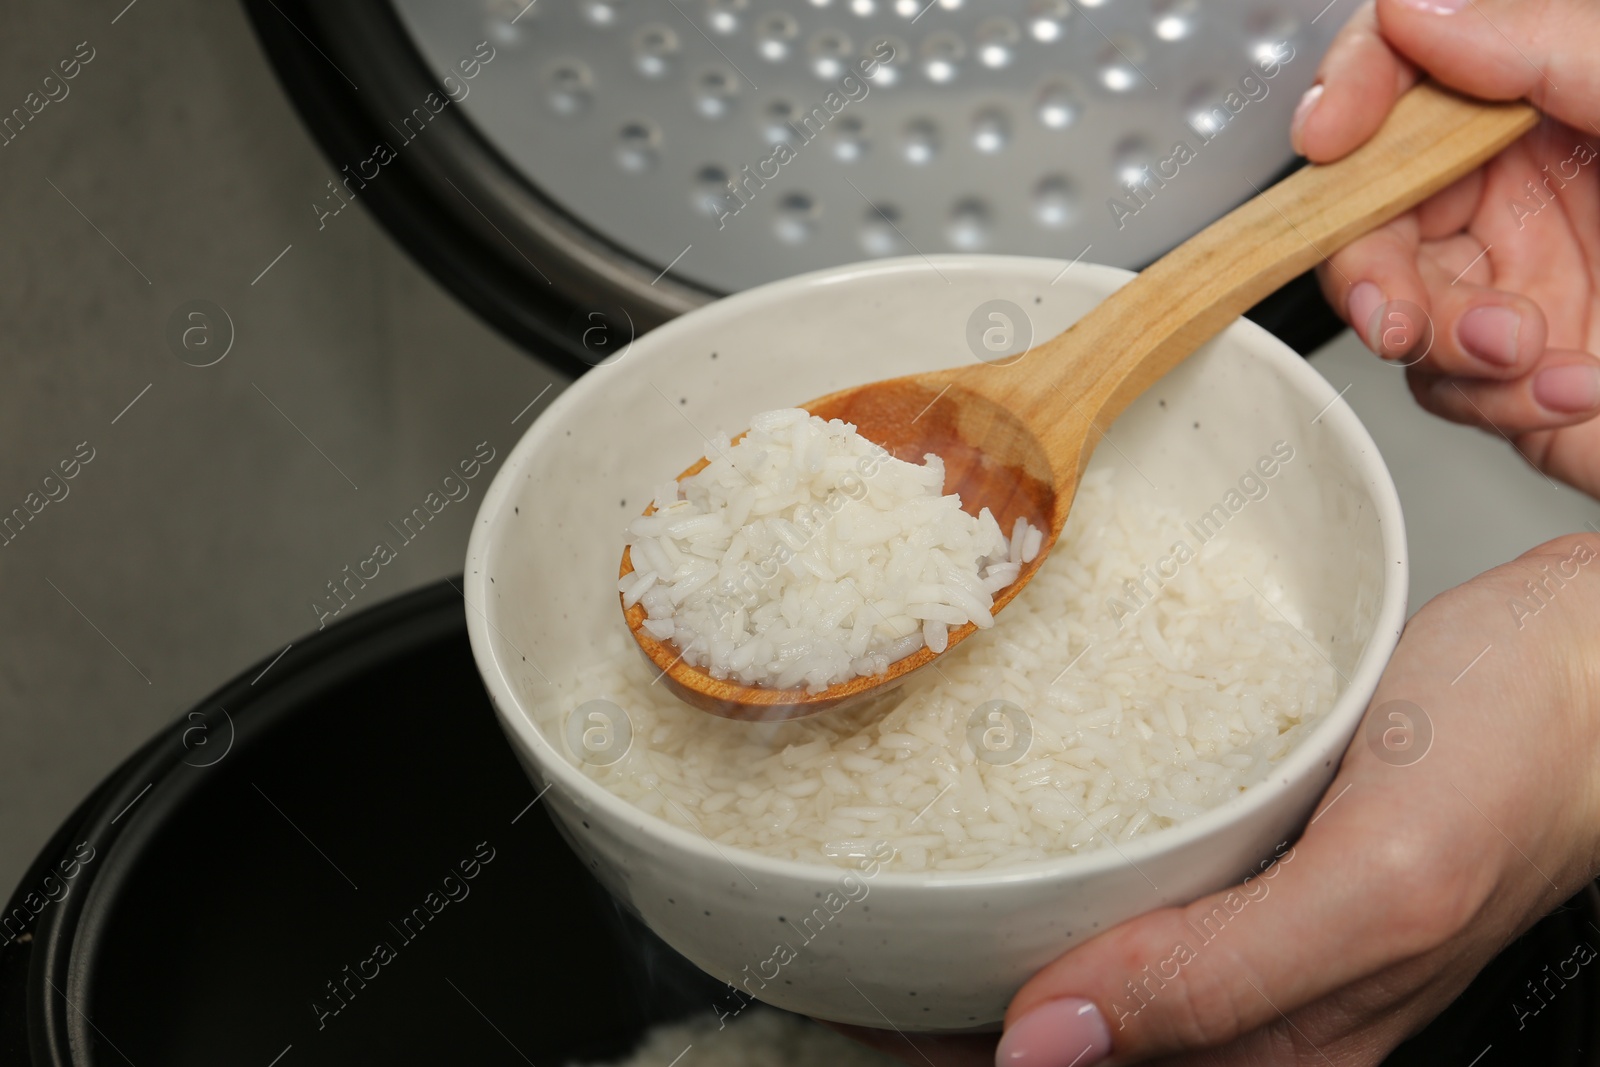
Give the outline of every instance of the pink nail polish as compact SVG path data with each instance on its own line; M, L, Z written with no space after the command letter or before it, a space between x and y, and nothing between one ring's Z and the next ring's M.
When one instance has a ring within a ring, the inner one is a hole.
M1516 364L1518 338L1521 323L1520 316L1508 308L1495 306L1473 308L1458 321L1457 338L1462 348L1474 357L1498 366L1510 366Z
M1400 2L1414 9L1431 14L1447 15L1457 13L1464 5L1466 0L1400 0Z
M1588 364L1571 364L1541 370L1534 378L1532 385L1533 398L1545 409L1561 414L1571 414L1591 410L1600 405L1600 370Z
M1320 82L1308 89L1297 104L1291 120L1290 135L1292 145L1297 153L1304 154L1301 141L1304 124L1323 95L1324 87Z
M1384 294L1373 282L1361 282L1353 287L1347 297L1346 314L1351 327L1367 347L1375 352L1379 350L1379 324L1377 317L1385 302Z
M1098 1008L1089 999L1066 997L1040 1004L1005 1030L996 1052L995 1067L1089 1067L1102 1061L1111 1051L1110 1031Z

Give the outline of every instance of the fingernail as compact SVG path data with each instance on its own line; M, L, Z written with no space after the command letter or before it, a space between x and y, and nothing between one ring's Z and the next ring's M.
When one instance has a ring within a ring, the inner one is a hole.
M1445 15L1457 13L1465 5L1465 0L1400 0L1400 2L1414 9L1428 13Z
M1006 1029L996 1051L995 1067L1086 1067L1101 1062L1111 1051L1110 1030L1098 1008L1090 1001L1082 998L1066 997L1047 1002L1035 1008Z
M1533 398L1543 407L1551 411L1566 414L1588 411L1600 405L1600 369L1586 364L1572 364L1544 369L1536 375L1532 385Z
M1292 117L1290 130L1291 144L1297 154L1303 154L1301 139L1304 124L1322 96L1325 88L1321 83L1317 83L1304 93L1297 105Z
M1511 366L1517 361L1517 345L1521 317L1509 308L1497 306L1485 306L1472 309L1460 319L1457 328L1457 338L1462 348L1474 357L1498 366Z
M1377 339L1374 335L1377 326L1376 315L1385 302L1382 291L1372 282L1362 282L1353 287L1347 298L1347 318L1352 328L1367 347L1377 353L1378 347Z

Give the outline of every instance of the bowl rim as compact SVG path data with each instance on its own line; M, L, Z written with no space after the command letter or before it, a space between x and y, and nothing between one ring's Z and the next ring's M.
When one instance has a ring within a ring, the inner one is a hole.
M1265 361L1308 400L1328 403L1318 418L1350 445L1375 509L1383 552L1383 586L1372 633L1335 703L1263 779L1242 793L1180 823L1124 842L988 871L879 871L872 879L879 888L980 887L1076 880L1172 853L1220 833L1255 810L1280 802L1292 783L1314 773L1317 762L1342 759L1404 627L1408 594L1408 554L1399 495L1375 442L1342 395L1310 363L1257 324L1240 317L1219 333ZM544 736L531 711L520 699L495 651L487 562L503 524L512 491L532 457L565 425L569 413L605 387L607 367L625 362L622 358L589 371L562 392L531 424L508 454L480 502L467 551L463 591L472 652L499 719L537 766L547 789L555 785L580 797L607 818L657 840L663 848L711 863L738 861L735 869L813 888L831 885L854 868L774 857L737 846L725 846L645 812L588 777ZM1135 276L1134 272L1102 265L1026 256L953 253L889 258L843 265L788 277L727 296L668 322L632 342L624 352L640 359L728 318L755 314L802 291L880 276L985 272L1059 279L1070 270L1090 292L1105 290L1100 299Z

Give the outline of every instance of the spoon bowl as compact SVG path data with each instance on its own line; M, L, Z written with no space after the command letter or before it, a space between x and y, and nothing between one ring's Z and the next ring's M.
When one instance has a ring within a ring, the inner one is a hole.
M989 507L1005 531L1021 515L1043 531L1042 549L1012 584L995 594L996 613L1026 587L1064 527L1081 472L1109 424L1146 389L1255 303L1350 242L1389 221L1493 157L1538 122L1538 113L1526 104L1477 102L1425 81L1403 96L1373 139L1337 163L1305 167L1181 244L1063 333L1002 364L984 363L881 381L830 394L802 406L813 415L855 423L860 434L908 461L936 452L947 462L945 493L958 493L968 513ZM885 673L855 678L815 691L748 686L722 679L684 661L681 650L644 632L645 610L638 605L625 609L629 629L672 692L697 708L729 718L766 721L807 716L870 698L939 658L927 646L889 665ZM976 630L971 623L950 630L946 652ZM625 549L619 576L633 572L631 556ZM705 467L704 458L679 479Z
M998 611L1022 590L1039 566L1064 525L1082 465L1071 468L1071 481L1063 482L1052 468L1044 445L1015 414L985 395L944 380L955 372L907 376L838 391L800 406L813 415L854 424L858 432L899 459L918 463L931 451L945 461L945 494L958 494L970 514L987 506L1005 532L1021 517L1040 529L1043 537L1039 553L1022 567L1017 580L995 593L992 611ZM675 644L657 639L642 627L648 613L637 603L625 609L626 621L641 649L661 673L659 680L682 700L702 710L734 719L772 721L819 713L886 691L938 658L927 646L890 664L886 674L857 677L816 692L745 685L712 677L699 667L685 662ZM969 636L978 628L971 622L949 630L947 649ZM677 477L680 482L704 469L709 459L702 458ZM634 571L629 550L624 550L619 578ZM976 371L1002 374L1012 368L984 366Z

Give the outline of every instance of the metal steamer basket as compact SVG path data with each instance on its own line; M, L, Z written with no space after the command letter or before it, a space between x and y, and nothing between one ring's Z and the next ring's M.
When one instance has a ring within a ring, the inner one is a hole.
M1149 262L1295 165L1286 130L1295 104L1353 2L1343 0L913 0L395 0L394 5L250 1L253 17L288 89L335 163L365 167L341 171L329 195L363 199L437 276L513 338L577 370L603 359L633 335L716 296L797 273L865 258L951 251L993 251L1137 267ZM1272 329L1304 318L1310 286L1294 290L1295 310L1263 321ZM370 161L377 141L390 147L382 167Z

